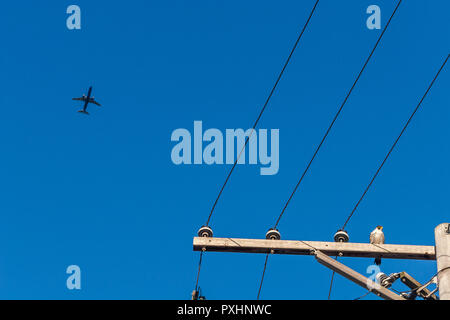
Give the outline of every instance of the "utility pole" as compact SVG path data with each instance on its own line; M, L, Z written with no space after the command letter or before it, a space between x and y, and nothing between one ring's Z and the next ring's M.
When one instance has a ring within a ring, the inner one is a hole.
M212 238L212 230L208 227L202 227L199 232L199 237L193 237L193 251L256 253L273 254L314 255L318 262L372 292L385 299L394 300L403 300L405 296L396 294L385 287L376 286L373 282L355 271L331 258L330 256L396 259L427 260L437 260L439 300L450 300L450 223L443 223L435 228L435 246L381 244L359 243L349 243L347 234L341 230L336 233L335 242L282 240L278 230L270 229L265 239ZM410 288L415 295L419 295L426 299L438 299L433 295L436 290L430 291L426 288L432 281L423 286L405 272L395 274ZM204 232L203 228L207 228L209 232Z
M437 275L439 291L439 295L441 300L450 300L450 223L443 223L435 228L436 257L437 263L437 269L438 273Z

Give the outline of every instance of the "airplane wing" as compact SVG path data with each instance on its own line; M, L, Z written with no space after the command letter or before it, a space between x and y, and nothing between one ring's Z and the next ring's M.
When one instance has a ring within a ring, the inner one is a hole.
M81 97L79 98L74 98L71 100L84 101L87 99L85 97Z
M101 106L101 104L96 101L95 100L91 98L89 102L94 104L98 106Z

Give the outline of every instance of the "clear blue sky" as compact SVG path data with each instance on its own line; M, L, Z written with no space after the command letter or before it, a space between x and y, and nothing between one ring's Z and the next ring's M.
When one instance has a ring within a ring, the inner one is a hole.
M2 153L0 164L0 299L188 299L194 286L199 253L192 252L192 238L204 222L230 166L175 166L171 161L171 132L178 128L192 129L194 120L202 120L205 128L250 128L315 0L301 1L37 1L6 1L1 7L1 102L0 132ZM284 239L329 240L341 225L450 50L449 1L406 0L401 7L299 191L288 208L279 227ZM260 124L260 128L280 128L280 170L276 176L260 176L258 166L238 166L218 205L211 224L217 237L263 238L268 228L272 226L304 167L381 32L365 28L366 8L373 3L381 6L383 27L397 2L384 0L322 1ZM353 242L367 242L370 231L377 225L384 225L387 243L434 245L434 226L449 219L450 146L450 70L447 66L347 228ZM206 253L199 285L208 299L255 299L265 255ZM308 256L271 256L261 297L265 299L326 299L331 272ZM421 281L427 281L436 271L435 262L383 260L382 268L386 273L406 271ZM94 95L105 107L90 107L90 117L77 113L80 104L70 99L85 93L90 85L94 86ZM338 276L332 298L353 299L364 293L363 289ZM72 3L82 7L82 30L73 32L66 28L66 7ZM82 291L66 290L66 267L75 263L82 269ZM373 260L348 258L341 260L362 273Z

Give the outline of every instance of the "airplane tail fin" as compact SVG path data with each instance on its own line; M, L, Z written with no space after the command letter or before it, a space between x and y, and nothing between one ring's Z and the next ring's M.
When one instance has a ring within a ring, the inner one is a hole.
M88 112L83 110L80 110L77 112L82 113L88 115L90 114Z

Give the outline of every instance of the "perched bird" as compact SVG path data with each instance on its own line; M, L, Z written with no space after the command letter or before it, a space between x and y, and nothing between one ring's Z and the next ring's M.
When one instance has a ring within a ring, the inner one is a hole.
M384 244L385 242L385 237L383 231L382 232L383 228L382 226L378 226L371 232L370 237L370 243L373 244ZM378 256L375 260L375 264L378 265L382 264L381 263L381 258L379 257Z

